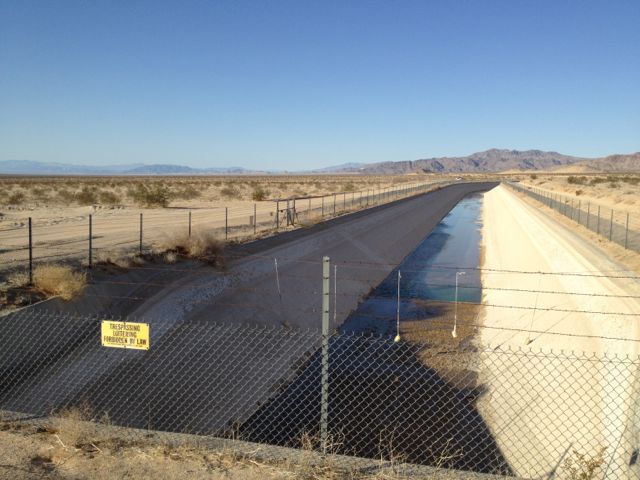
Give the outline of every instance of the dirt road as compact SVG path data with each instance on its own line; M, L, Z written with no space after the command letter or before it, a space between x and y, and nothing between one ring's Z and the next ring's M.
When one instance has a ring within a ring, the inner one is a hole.
M503 185L485 194L483 227L484 267L482 278L485 304L530 308L486 307L481 343L502 347L543 349L542 357L520 362L504 362L510 367L488 365L484 380L489 387L484 404L486 418L507 458L519 475L530 477L548 473L560 465L572 448L593 456L600 447L627 452L616 458L607 456L605 468L628 465L637 441L633 418L636 381L622 363L587 362L590 355L615 357L637 356L640 334L638 327L640 304L635 296L640 295L640 281L630 278L613 278L632 275L582 238L522 200ZM561 352L575 352L575 361L557 361L552 354ZM541 470L540 459L547 459L547 471Z

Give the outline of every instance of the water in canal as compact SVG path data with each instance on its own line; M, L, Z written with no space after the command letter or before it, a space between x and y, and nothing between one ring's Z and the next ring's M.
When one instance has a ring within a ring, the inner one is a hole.
M408 319L415 318L418 313L414 300L429 300L451 302L455 301L455 280L458 275L458 301L479 303L481 299L481 289L480 272L476 268L480 265L482 194L473 194L460 201L428 236L386 278L343 324L341 331L363 333L390 334L392 323L388 320L395 319L397 304L397 293L398 271L401 275L400 284L401 318Z

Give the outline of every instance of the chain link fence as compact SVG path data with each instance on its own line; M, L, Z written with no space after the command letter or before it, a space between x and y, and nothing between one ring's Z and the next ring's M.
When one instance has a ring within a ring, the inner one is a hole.
M212 322L175 324L171 318L150 319L150 349L142 350L103 347L101 341L101 318L17 312L0 319L0 410L38 415L63 415L71 409L81 409L96 426L102 424L196 435L193 439L217 437L337 454L410 463L455 470L529 478L571 478L569 464L579 465L580 455L596 460L596 478L637 478L637 375L640 359L473 345L456 347L399 341L384 337L332 333L325 337L325 351L321 332L219 324Z
M563 195L538 188L521 185L514 183L506 183L512 188L542 203L606 239L616 243L624 248L640 252L640 216L624 211L616 210L606 206L574 197Z

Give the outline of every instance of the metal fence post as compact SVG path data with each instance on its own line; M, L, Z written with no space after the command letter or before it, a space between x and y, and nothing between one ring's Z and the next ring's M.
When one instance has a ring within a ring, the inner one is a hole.
M347 192L343 193L343 212L346 211L346 193Z
M625 238L624 246L626 250L628 247L628 239L629 221L629 214L627 211L626 218L625 237Z
M88 263L88 267L92 269L92 216L93 215L89 214L89 236L88 241L89 239Z
M228 238L228 207L225 207L225 240L229 239Z
M28 244L29 252L29 285L33 285L33 253L32 230L32 219L33 218L29 217L28 222L28 240L29 246Z
M324 210L325 198L323 195L321 198L321 218L325 217L324 216Z
M142 255L143 251L143 213L140 213L139 224L139 254Z
M336 214L336 195L334 192L333 197L333 216L337 215Z
M579 199L578 204L578 214L577 221L580 225L581 213L581 202Z
M612 234L613 220L613 216L614 212L613 209L611 209L610 222L609 239L611 242L612 238Z
M254 204L254 220L253 218L254 235L256 234L257 228L257 206L255 202Z
M322 350L321 383L321 401L320 424L320 441L323 454L326 454L328 439L328 389L329 383L328 379L329 343L329 328L330 290L330 258L327 256L323 256L323 276L322 311Z
M189 211L188 219L189 223L188 228L188 236L191 237L192 229L192 213L193 212Z
M279 229L279 200L277 200L276 207L276 229Z

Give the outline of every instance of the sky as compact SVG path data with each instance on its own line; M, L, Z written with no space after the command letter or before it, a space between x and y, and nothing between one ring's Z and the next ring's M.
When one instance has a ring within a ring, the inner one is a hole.
M202 167L238 166L256 169L309 169L351 162L370 162L464 155L491 148L552 150L585 157L640 151L640 1L493 0L399 1L351 0L231 1L0 0L0 160L18 159L93 165L140 163L169 163Z

